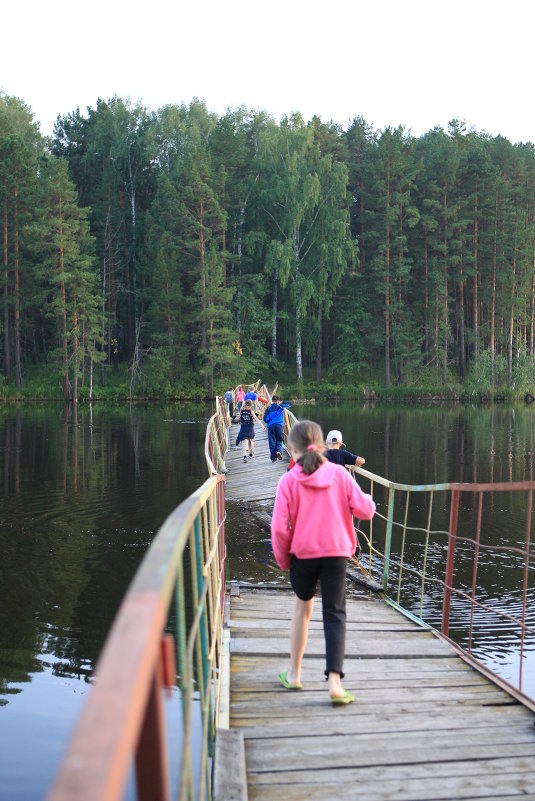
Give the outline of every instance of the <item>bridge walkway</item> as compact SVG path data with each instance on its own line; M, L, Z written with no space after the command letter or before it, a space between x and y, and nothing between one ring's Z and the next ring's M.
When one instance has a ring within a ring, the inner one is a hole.
M235 446L236 439L240 426L233 423L229 429L230 449L226 456L225 462L228 472L226 477L225 496L227 501L250 501L264 503L272 510L277 484L281 476L286 472L289 462L288 453L284 449L282 461L271 462L267 434L257 423L255 427L255 454L253 459L243 462L242 444Z
M518 796L535 801L535 730L531 712L464 662L446 642L369 594L349 598L344 687L355 694L356 702L343 708L330 705L324 677L324 648L320 600L316 601L302 673L303 691L287 691L275 679L289 665L289 637L294 595L286 589L258 589L242 586L233 590L230 602L230 727L243 732L248 801L329 801L351 799L410 801L437 799L510 799Z

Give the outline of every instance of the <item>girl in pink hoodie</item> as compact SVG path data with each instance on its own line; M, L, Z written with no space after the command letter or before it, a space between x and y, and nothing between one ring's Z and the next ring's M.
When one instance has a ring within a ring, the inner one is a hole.
M289 449L296 463L295 467L281 478L278 484L271 526L271 535L274 554L281 569L290 571L290 581L297 598L292 620L290 641L291 667L278 675L278 681L287 689L303 689L300 679L302 660L307 640L309 623L313 610L314 596L318 579L321 585L324 635L326 646L326 675L328 679L329 693L332 704L346 704L354 701L354 696L342 688L346 625L345 586L347 559L355 552L356 544L353 516L363 520L371 519L375 512L375 504L370 495L365 494L344 467L328 462L323 456L323 434L319 425L311 421L302 421L293 425L288 440Z

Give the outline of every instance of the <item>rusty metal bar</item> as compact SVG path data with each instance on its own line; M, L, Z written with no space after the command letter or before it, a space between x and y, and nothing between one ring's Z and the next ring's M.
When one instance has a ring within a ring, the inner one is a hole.
M401 586L405 548L409 504L410 496L410 489L406 496L405 513L403 527L400 561L398 584L397 603L399 604L400 600ZM370 569L371 567L371 549L370 551ZM371 548L371 541L370 543L370 550Z
M385 550L384 559L383 582L383 590L387 593L391 543L394 503L395 489L390 486L388 502L387 523L385 538Z
M522 690L523 666L523 660L525 641L527 597L529 564L527 556L526 557L524 565L523 586L522 599L523 597L522 612L521 642L519 666L519 689ZM526 522L525 549L527 554L529 553L531 529L532 497L532 491L528 492L528 504Z
M210 419L207 426L205 438L205 457L207 464L209 474L215 475L226 472L225 463L225 456L229 447L228 431L230 424L230 418L228 408L224 402L218 396L216 399L216 410Z
M450 517L448 540L448 547L445 584L445 589L443 605L442 626L441 630L443 634L447 636L449 631L449 623L451 599L456 536L457 530L459 503L459 490L453 490L451 498Z
M468 646L468 653L471 653L473 626L474 611L477 583L477 575L480 546L480 539L482 515L483 493L479 494L477 521L476 528L476 536L474 558L474 562L472 586L472 600L470 610L470 620Z
M433 505L434 491L431 491L430 496L427 525L425 543L422 571L420 606L420 617L422 616L423 612L424 593L427 561L428 550L429 546L429 538L430 534L432 513Z
M144 718L141 729L141 733L136 752L136 770L138 797L138 801L170 801L171 797L169 782L169 777L163 704L161 690L163 683L163 669L160 661L153 676Z

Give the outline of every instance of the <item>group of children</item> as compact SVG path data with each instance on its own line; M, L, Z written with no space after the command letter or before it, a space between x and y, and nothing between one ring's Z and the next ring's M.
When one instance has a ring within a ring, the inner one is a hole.
M263 421L256 415L255 406L257 400L266 401L252 392L246 394L240 386L236 393L237 408L240 414L240 428L236 440L236 447L242 442L244 463L254 457L254 423L259 423L263 430L267 430L271 463L282 460L283 456L284 422L283 412L284 408L290 408L290 402L282 401L279 395L274 395L271 403L264 410ZM345 449L341 432L337 430L333 430L328 433L323 452L324 457L329 461L342 466L353 465L360 467L365 463L365 459ZM290 458L289 470L294 466L294 459Z
M236 440L236 446L242 443L244 464L254 457L254 429L255 423L259 423L263 430L267 430L271 462L282 460L283 440L284 433L283 424L283 408L290 408L290 403L281 400L278 395L274 395L271 402L264 410L263 421L256 415L255 406L258 401L267 403L266 399L253 392L245 393L240 385L236 393L237 408L240 414L240 428Z
M274 555L280 568L289 571L291 585L296 597L290 632L290 667L278 675L278 682L287 690L302 690L301 669L318 580L321 588L323 623L326 652L326 675L330 700L333 705L348 704L354 701L354 696L342 687L346 626L345 584L347 561L355 552L358 545L352 517L368 521L375 514L375 504L371 496L363 492L344 467L348 465L362 466L366 460L345 449L342 434L339 430L330 430L324 443L322 429L316 422L305 420L294 424L288 437L288 448L291 458L289 467L278 483L271 525L271 538ZM257 421L265 431L267 425L271 462L282 459L283 425L283 409L290 406L276 395L264 413L264 422L254 413L253 400L245 395L241 400L236 395L241 425L235 444L243 443L243 462L254 457L254 426Z

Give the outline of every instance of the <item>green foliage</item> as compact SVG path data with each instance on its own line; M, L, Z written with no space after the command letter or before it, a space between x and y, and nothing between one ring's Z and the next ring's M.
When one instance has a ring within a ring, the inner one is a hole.
M376 131L359 117L344 131L315 117L307 123L298 113L276 122L264 113L239 107L219 118L201 101L164 107L156 113L118 97L100 101L83 116L78 110L58 119L52 143L42 139L25 103L0 93L0 217L4 222L4 258L0 271L1 397L25 397L28 381L36 397L56 397L60 370L63 397L89 398L89 374L93 371L93 397L117 400L131 395L174 398L182 392L210 396L219 384L270 373L302 396L376 392L385 384L387 395L435 392L457 394L466 377L467 396L520 395L534 383L532 344L535 340L533 307L535 228L535 147L471 131L457 121L414 138L401 125ZM42 365L41 383L31 380L33 366Z
M515 394L519 393L524 394L528 391L533 393L535 386L535 357L528 353L520 353L513 361L511 388Z
M470 396L491 397L493 396L497 387L503 389L507 384L507 364L506 359L502 356L495 356L493 361L491 351L485 350L474 359L470 367L464 387L465 392Z

